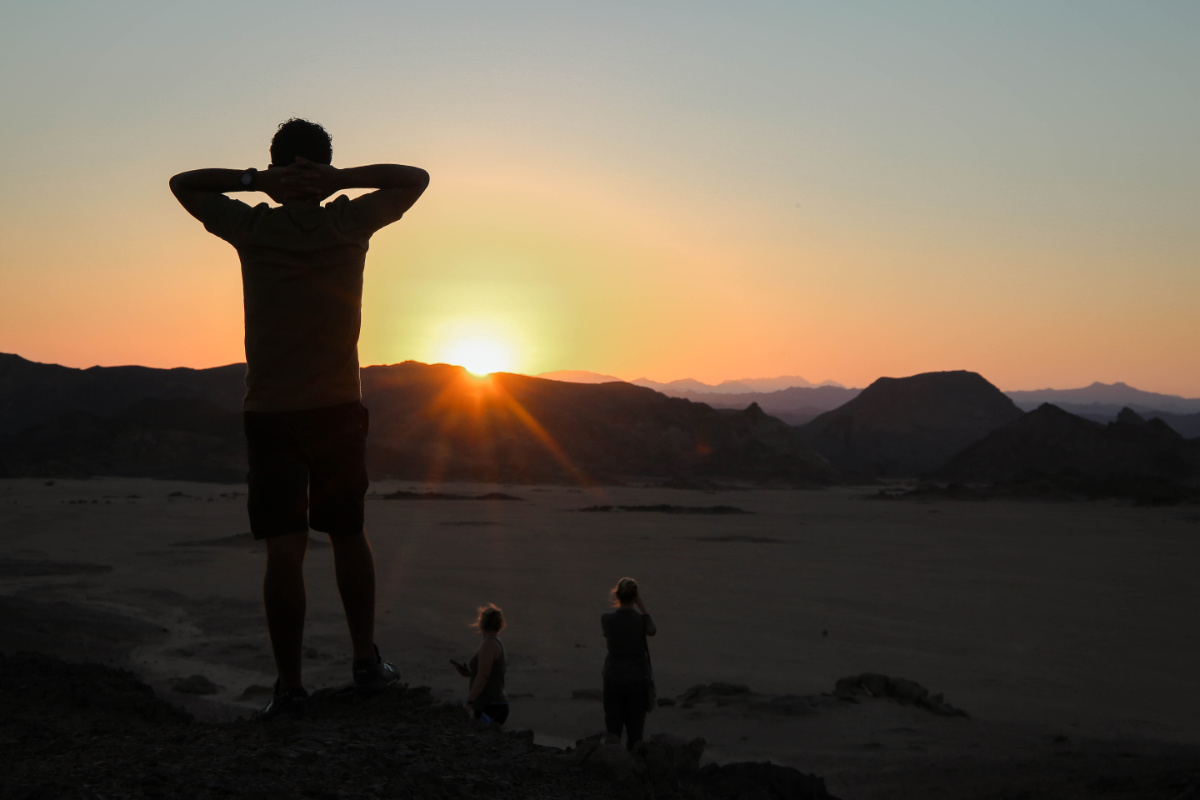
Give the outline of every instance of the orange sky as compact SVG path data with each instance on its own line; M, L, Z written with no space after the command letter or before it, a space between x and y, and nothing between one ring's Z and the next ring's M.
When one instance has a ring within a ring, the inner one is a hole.
M517 1L502 15L484 3L327 11L263 3L237 25L234 7L170 9L135 2L65 13L38 6L0 10L0 88L10 119L0 169L0 351L67 365L211 366L242 360L240 288L235 254L177 207L165 184L172 173L201 166L262 166L273 126L294 113L321 121L333 132L336 164L394 161L428 168L432 187L405 220L376 236L368 262L361 354L363 364L441 360L462 337L493 337L509 351L514 372L583 369L630 378L718 380L791 374L862 387L877 377L946 369L974 369L1005 390L1123 381L1144 389L1200 397L1200 224L1200 161L1195 154L1200 110L1192 79L1200 63L1185 31L1196 31L1200 12L1188 5L1127 7L1102 3L1075 10L994 4L987 13L913 4L901 15L886 4L727 7L599 3L585 11ZM296 49L315 53L300 70L287 68ZM274 36L251 36L269 22Z

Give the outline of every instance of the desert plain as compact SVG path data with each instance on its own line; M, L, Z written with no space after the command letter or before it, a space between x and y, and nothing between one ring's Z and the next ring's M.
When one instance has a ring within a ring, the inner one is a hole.
M598 617L608 609L608 589L624 574L637 578L660 631L650 642L659 697L670 701L648 717L647 731L706 739L706 760L771 760L824 776L831 794L844 798L961 796L969 781L1044 788L1080 769L1093 781L1131 780L1120 765L1200 764L1200 580L1200 507L1136 507L1126 502L881 500L878 486L809 490L524 486L378 481L367 500L367 526L378 564L378 644L411 685L427 685L444 701L461 700L467 688L448 661L470 657L479 639L469 626L478 605L492 601L505 610L511 729L532 729L539 744L564 747L603 729L599 692L604 646ZM0 652L34 651L128 668L202 720L246 717L266 700L274 674L260 600L263 547L248 535L244 486L98 477L96 480L0 480ZM313 533L307 560L308 602L305 679L310 690L349 682L349 648L325 535ZM868 671L916 681L970 716L945 716L883 698L833 698L836 680ZM451 493L471 498L494 492L520 499L385 499L395 491ZM728 506L746 513L667 513L618 509L657 504L695 511ZM705 693L685 703L689 687L740 684Z

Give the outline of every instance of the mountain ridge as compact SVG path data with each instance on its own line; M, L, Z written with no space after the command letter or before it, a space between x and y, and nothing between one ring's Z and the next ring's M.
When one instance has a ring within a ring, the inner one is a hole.
M1095 382L1089 386L1075 389L1049 389L1004 391L1023 411L1031 411L1046 401L1077 415L1103 423L1115 420L1120 411L1127 407L1145 416L1161 418L1183 435L1190 438L1200 435L1200 399L1145 391L1121 382L1110 384ZM863 390L845 387L832 381L767 391L751 389L747 384L775 380L787 380L799 376L783 376L777 379L745 379L723 382L715 386L691 379L662 383L643 378L631 383L647 386L668 395L706 403L716 408L741 409L755 402L766 412L794 425L802 425L850 400ZM538 375L547 379L585 382L620 381L615 376L579 371L562 371ZM725 388L715 392L718 385Z
M1200 440L1187 440L1160 419L1146 420L1128 407L1114 421L1103 424L1074 415L1048 402L1040 407L995 430L959 453L937 471L935 478L954 482L1005 485L1020 484L1097 492L1112 495L1144 493L1148 487L1157 489L1200 476Z
M1025 410L1032 410L1045 403L1051 403L1061 408L1065 405L1078 406L1095 406L1142 409L1182 414L1200 413L1200 398L1191 398L1141 390L1122 382L1108 384L1096 381L1088 386L1074 389L1049 389L1010 391L1004 392Z
M506 483L615 483L648 480L683 486L712 485L714 479L801 486L937 474L967 481L976 474L962 467L964 454L1004 429L1037 429L1038 420L1057 414L1047 436L1064 436L1062 430L1096 431L1105 425L1049 405L1027 413L980 375L963 370L877 380L863 391L832 387L794 387L770 393L736 394L675 397L619 380L590 384L500 373L479 379L458 366L410 362L362 368L363 398L372 418L367 461L374 476L424 480L477 480ZM242 482L246 469L241 419L244 364L197 370L130 366L75 369L0 353L0 475L34 477L105 475ZM1200 415L1162 415L1149 421L1127 406L1116 415L1117 431L1103 447L1091 432L1066 439L1066 457L1090 452L1119 483L1124 461L1142 462L1150 451L1181 467L1154 480L1191 480L1192 449L1200 444L1180 429L1200 422ZM1034 474L1050 457L1010 436L1012 471ZM790 426L783 411L805 402L818 413L805 425ZM820 412L818 402L837 407ZM940 470L953 462L958 472Z
M501 373L479 380L460 367L407 362L362 369L363 401L370 411L372 435L368 441L368 466L376 477L539 483L612 483L639 477L683 481L713 478L806 484L827 484L834 476L826 461L801 442L794 429L755 406L732 414L626 383L574 384ZM247 472L240 420L245 366L235 365L204 370L159 370L141 367L96 367L85 370L33 363L12 355L0 360L0 475L50 477L98 474L240 482Z
M845 474L866 479L915 477L941 467L951 457L999 427L1024 415L1001 391L977 373L959 370L921 374L902 378L880 378L842 406L821 415L799 429L803 441L825 456L834 467Z

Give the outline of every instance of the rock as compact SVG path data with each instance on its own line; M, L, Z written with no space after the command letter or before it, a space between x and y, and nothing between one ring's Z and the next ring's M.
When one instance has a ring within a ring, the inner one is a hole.
M815 698L795 695L773 696L764 701L750 704L750 708L758 712L763 712L777 714L784 716L808 716L816 713L816 703L820 702Z
M582 766L596 748L603 744L605 739L605 734L596 734L576 741L575 747L568 751L564 756L565 759L576 766Z
M660 780L676 785L679 780L693 775L699 771L700 760L706 745L706 740L698 737L688 741L670 734L660 733L652 736L650 740L642 742L634 751L644 761L651 780L656 783Z
M896 678L891 680L889 687L889 694L904 703L922 703L929 695L929 691L917 683L903 678Z
M715 682L708 684L694 685L685 691L678 699L681 706L690 707L696 702L700 701L725 699L737 695L747 695L751 692L747 685L722 682Z
M921 706L941 716L970 718L969 714L965 711L949 704L940 699L942 695L937 695L936 698L927 698L920 703Z
M836 681L834 695L839 698L852 700L859 696L865 695L882 698L892 698L903 704L917 705L941 716L970 718L966 712L945 702L942 694L931 695L927 689L916 682L902 678L894 678L876 673L864 673L859 675L842 678Z
M628 787L640 786L646 775L645 763L636 759L624 745L619 743L606 743L602 734L579 741L577 745L575 762L585 771Z
M237 699L239 701L256 701L270 698L273 693L273 689L268 686L257 684L253 684L247 687Z
M203 675L196 674L185 678L176 678L171 681L172 690L179 693L197 695L211 695L219 692L221 688Z
M315 721L272 725L244 718L225 722L197 721L154 696L153 690L130 673L99 665L76 664L34 654L0 655L0 734L5 756L0 774L0 797L180 797L209 798L242 797L440 798L489 797L498 800L556 800L560 798L621 798L625 800L698 800L732 795L707 793L698 767L705 743L657 735L630 754L619 744L605 744L603 734L582 740L568 753L535 744L530 732L473 727L460 705L438 703L429 687L393 687L367 696L342 686L319 689L310 694ZM762 782L733 781L732 786L758 790ZM248 753L257 766L246 770Z
M823 778L814 775L802 773L793 768L776 765L766 762L742 762L723 765L710 765L700 772L700 779L708 797L732 800L791 800L798 798L817 800L835 800L827 791Z
M887 695L890 680L888 676L876 673L865 673L840 679L835 683L835 693L841 695L865 694L875 697L883 697Z

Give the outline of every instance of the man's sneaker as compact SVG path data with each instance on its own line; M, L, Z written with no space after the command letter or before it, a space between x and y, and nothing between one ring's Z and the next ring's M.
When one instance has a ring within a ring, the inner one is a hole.
M393 664L383 661L377 645L374 645L375 655L373 659L355 661L353 667L353 680L354 686L357 691L367 692L380 690L396 683L400 680L400 675L397 669Z
M308 693L302 686L285 690L281 689L279 680L277 679L274 686L273 699L261 709L258 716L262 720L269 720L282 717L299 718L306 718L311 717L311 712Z

